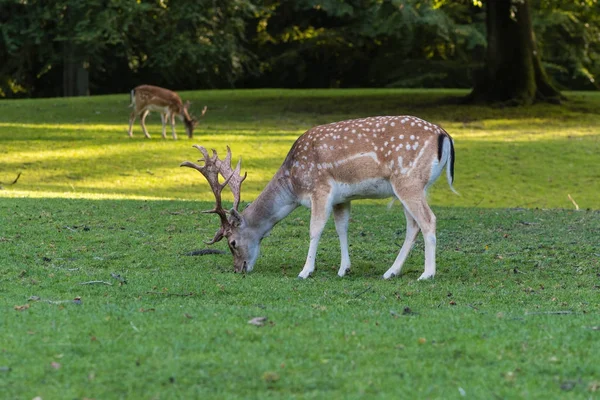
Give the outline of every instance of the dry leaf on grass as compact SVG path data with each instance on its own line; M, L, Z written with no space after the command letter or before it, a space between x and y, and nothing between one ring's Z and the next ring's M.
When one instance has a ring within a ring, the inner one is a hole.
M264 325L268 318L266 317L255 317L248 321L248 324L254 325L259 327Z

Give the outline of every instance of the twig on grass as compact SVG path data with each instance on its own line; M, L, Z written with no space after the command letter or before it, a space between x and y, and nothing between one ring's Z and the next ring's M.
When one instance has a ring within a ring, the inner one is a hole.
M13 180L14 181L9 184L12 185L16 184L19 179L21 175L21 172L19 172L17 176L17 177Z
M121 285L122 284L127 284L127 280L119 274L112 273L110 274L112 278L119 281Z
M188 296L194 296L195 294L194 292L184 293L175 293L161 292L151 291L147 291L146 294L158 295L173 296L187 297Z
M571 202L572 202L575 207L576 210L579 210L580 209L578 205L569 193L568 196L568 197Z
M83 304L82 303L82 299L78 296L71 300L57 300L43 299L40 297L34 295L29 297L28 301L32 302L36 302L38 301L56 305L68 303L73 303L79 305Z
M370 286L368 287L362 291L355 295L354 294L354 298L357 298L361 296L365 293L369 291L371 288L372 290L372 286Z
M95 281L82 282L78 284L82 285L86 285L99 284L103 284L107 285L112 286L112 283L104 281L98 280L93 280Z
M552 311L532 312L526 312L525 315L562 315L573 314L574 312L570 310L561 310L559 311Z
M16 184L20 177L22 173L20 172L19 172L16 178L10 183L8 183L8 185L12 185ZM0 185L4 184L2 183L4 182L0 182Z

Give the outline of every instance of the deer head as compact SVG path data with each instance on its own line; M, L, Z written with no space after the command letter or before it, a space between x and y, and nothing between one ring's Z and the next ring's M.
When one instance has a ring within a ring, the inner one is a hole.
M183 120L185 127L186 132L189 138L193 138L193 132L195 128L198 124L198 119L190 115L189 110L191 105L190 101L186 101L183 106ZM200 118L204 116L207 110L207 106L204 106Z
M234 272L245 272L251 270L258 255L258 243L260 239L246 230L246 222L243 216L238 210L240 201L241 186L246 177L247 173L242 176L240 172L241 166L241 158L234 169L231 168L231 151L227 146L227 157L223 160L219 159L215 149L211 157L203 146L193 145L203 154L203 166L187 161L180 165L198 170L207 180L215 197L216 203L215 208L203 212L217 214L221 222L221 226L212 240L206 243L210 245L220 241L223 237L227 238L229 248L234 258ZM234 196L233 207L228 211L223 208L221 196L222 190L228 185ZM219 175L223 176L224 182L219 183Z

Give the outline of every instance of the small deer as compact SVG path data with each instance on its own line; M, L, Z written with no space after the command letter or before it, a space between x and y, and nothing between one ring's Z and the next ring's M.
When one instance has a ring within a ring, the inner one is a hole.
M454 147L452 137L441 127L413 116L383 116L350 120L314 127L299 137L292 147L279 170L258 197L241 213L239 209L241 185L248 174L240 175L241 158L235 169L231 169L231 152L228 146L225 160L219 159L214 149L211 157L203 146L194 145L202 153L204 166L187 161L180 165L196 169L207 179L216 199L216 208L205 212L215 213L220 217L221 227L209 244L214 244L226 236L234 261L234 272L251 272L258 257L260 242L277 223L301 205L311 208L309 252L299 278L306 278L313 274L318 243L327 220L332 212L341 247L341 263L338 274L342 278L350 268L347 233L352 199L396 197L402 203L407 223L405 240L395 261L383 276L385 280L398 275L416 239L418 232L422 231L425 244L425 268L419 280L433 278L436 272L436 218L426 200L426 191L437 179L446 166L447 180L451 190L454 177ZM228 185L234 194L233 208L227 212L222 206L221 192ZM219 183L219 174L224 178L223 183Z
M145 125L145 120L150 111L156 111L160 113L162 124L162 137L166 140L166 123L168 119L171 124L173 139L177 139L175 128L175 116L184 122L186 132L189 138L193 138L193 131L198 121L190 116L189 111L190 102L188 101L184 104L179 96L173 91L155 86L147 85L142 85L135 88L131 91L131 103L130 107L134 107L129 120L129 137L133 136L132 132L133 126L136 116L140 116L141 124L145 137L150 138ZM208 107L204 106L201 116L205 115Z

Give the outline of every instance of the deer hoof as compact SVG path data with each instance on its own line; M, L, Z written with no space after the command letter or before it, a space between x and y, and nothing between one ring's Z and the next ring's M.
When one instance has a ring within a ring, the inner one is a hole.
M433 279L435 274L428 274L424 273L417 279L420 281L424 280Z
M346 274L350 272L350 268L346 268L348 269L341 269L339 270L337 275L340 277L344 277Z
M312 272L308 272L306 273L302 272L298 275L298 279L302 279L302 280L306 279L311 276Z
M385 280L386 280L396 277L396 273L393 273L388 271L388 272L385 273L382 278Z

